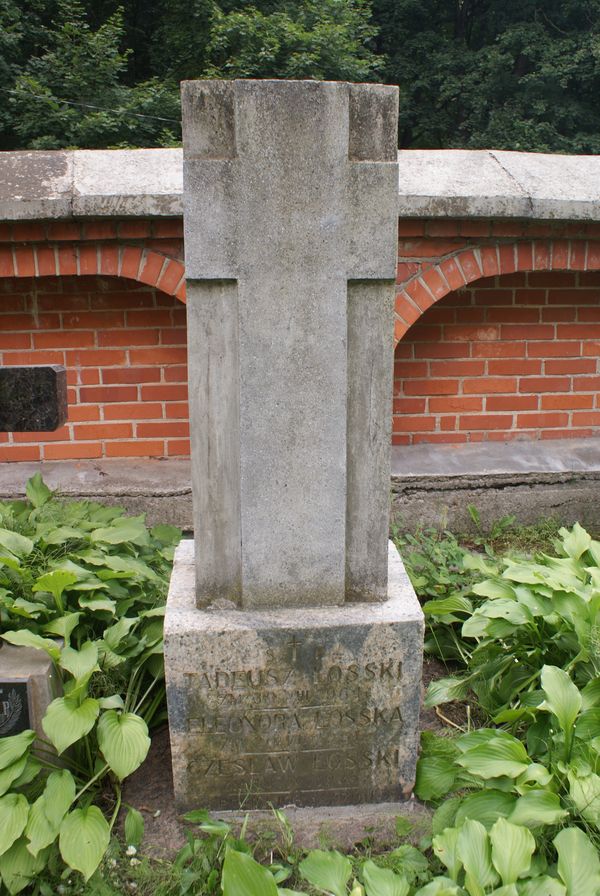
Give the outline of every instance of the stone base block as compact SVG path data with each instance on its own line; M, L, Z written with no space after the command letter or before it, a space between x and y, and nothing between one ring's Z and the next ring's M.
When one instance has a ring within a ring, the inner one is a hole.
M0 737L12 736L26 729L34 729L41 737L45 737L41 725L41 721L49 704L57 694L57 684L52 662L46 654L33 648L17 647L3 643L0 653Z
M175 798L180 810L202 807L212 809L267 808L271 805L328 806L397 801L409 795L413 786L417 751L423 633L423 615L396 548L390 542L388 600L379 604L347 604L336 607L251 611L195 608L194 543L186 541L180 544L175 559L165 619L165 662Z

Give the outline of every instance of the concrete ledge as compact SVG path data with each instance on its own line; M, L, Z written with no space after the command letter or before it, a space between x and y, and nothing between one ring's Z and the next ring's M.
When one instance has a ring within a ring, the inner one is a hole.
M466 505L475 504L486 523L508 514L515 514L522 522L535 522L542 516L554 515L566 524L577 521L600 530L600 439L564 439L552 441L394 447L392 451L392 494L394 516L411 527L420 524L440 524L464 530L472 526ZM192 531L191 480L189 459L144 459L29 463L0 463L0 500L23 497L27 480L39 470L49 486L68 498L83 498L121 505L131 514L147 513L149 523L170 523L188 531Z
M175 525L187 531L192 529L191 477L189 460L176 458L167 460L139 459L129 460L76 461L33 463L0 463L0 500L24 497L27 482L38 470L48 486L66 498L74 500L85 499L121 506L130 514L146 513L149 525L160 523Z
M533 523L545 516L554 516L565 524L579 523L600 530L600 441L596 439L564 439L539 442L518 442L463 445L425 445L392 448L392 504L394 517L402 525L443 525L458 531L467 531L473 527L467 505L476 507L485 526L506 515L515 515L520 523Z
M398 154L399 171L398 212L400 217L447 217L600 221L600 156L576 156L479 150L400 150ZM21 151L0 153L0 220L6 221L88 217L154 217L182 215L182 149L138 149L132 150Z

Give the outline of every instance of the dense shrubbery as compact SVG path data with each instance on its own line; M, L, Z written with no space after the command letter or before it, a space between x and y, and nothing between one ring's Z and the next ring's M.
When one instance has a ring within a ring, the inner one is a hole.
M600 0L374 0L169 0L168 4L152 0L0 0L0 149L65 147L168 146L180 139L179 80L203 77L261 77L370 80L401 86L400 146L429 148L470 147L596 154L600 149L598 38Z

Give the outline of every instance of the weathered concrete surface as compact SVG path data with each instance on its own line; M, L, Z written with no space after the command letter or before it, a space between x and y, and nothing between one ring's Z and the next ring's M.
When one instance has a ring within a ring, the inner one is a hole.
M51 659L43 652L33 648L17 647L3 642L0 651L0 738L14 735L28 728L34 729L40 737L46 738L40 723L49 704L58 694L58 684Z
M129 217L136 216L179 216L182 212L182 178L181 151L177 149L139 149L111 151L81 150L73 152L73 180L72 213L74 217L97 216Z
M398 211L400 216L519 218L537 220L600 220L600 157L476 150L400 150L399 155ZM182 151L178 149L142 149L138 150L91 150L0 153L0 220L111 216L181 216L183 212L182 187Z
M269 804L319 806L398 800L409 794L413 783L417 749L422 655L423 615L395 547L389 545L389 593L386 602L329 607L266 610L196 609L194 598L194 543L186 541L177 549L165 619L165 662L175 794L180 809L202 806L215 809L268 808Z
M284 81L196 81L183 84L185 225L192 472L197 546L197 593L199 607L224 597L244 607L323 606L355 599L383 599L386 595L390 397L391 393L393 297L397 236L395 191L396 167L397 88L328 82Z
M59 218L69 217L72 212L72 201L73 162L72 153L59 151L50 152L20 151L0 153L0 220L8 220Z
M520 523L533 523L545 516L553 516L566 524L578 522L600 530L600 453L596 439L568 439L539 442L519 442L440 446L424 445L392 448L392 515L400 525L411 528L421 524L447 526L455 531L468 531L473 525L467 507L471 504L477 508L484 526L507 515L515 515Z
M46 484L66 499L85 499L121 506L130 514L146 513L148 525L163 523L178 526L187 531L192 530L192 511L190 462L186 459L175 458L167 460L141 459L113 459L97 461L2 463L2 446L0 443L0 500L24 497L27 481L37 472L41 473Z
M466 217L518 218L538 220L600 220L600 157L494 151L490 150L403 150L398 152L399 170L399 217Z
M467 529L470 522L466 506L473 503L487 520L497 519L504 514L515 514L521 521L535 521L542 516L551 514L567 523L577 521L600 528L600 451L596 439L568 439L537 442L492 443L460 446L419 445L392 448L392 484L394 512L409 525L442 521ZM190 463L187 459L156 460L152 459L79 461L32 463L2 463L2 448L0 444L0 500L23 497L27 480L39 470L49 486L69 498L83 498L121 505L131 513L146 512L150 523L167 522L189 531L193 529Z
M466 507L470 502L476 506L486 522L513 513L521 521L537 521L541 516L553 515L567 524L577 521L600 530L600 453L596 439L567 439L536 442L489 443L484 445L448 446L419 445L392 448L392 482L394 516L402 518L409 527L424 523L441 522L467 531L471 522ZM75 461L32 463L2 463L2 448L0 444L0 500L23 497L27 480L39 470L50 487L69 498L84 498L123 506L132 514L147 513L149 523L171 523L189 532L193 529L190 463L187 459L156 460L152 459Z

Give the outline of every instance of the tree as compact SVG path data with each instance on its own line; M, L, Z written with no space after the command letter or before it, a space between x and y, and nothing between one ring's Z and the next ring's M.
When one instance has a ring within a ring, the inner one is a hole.
M370 46L377 31L371 21L370 3L365 0L303 0L303 2L265 3L263 11L255 5L235 4L243 8L223 11L215 5L210 42L207 47L208 64L205 72L209 77L319 79L365 81L374 79L380 62Z
M163 83L156 78L129 88L122 83L129 52L119 50L124 31L122 11L118 9L96 30L91 29L81 0L58 0L57 19L53 26L45 29L47 47L41 55L30 59L16 80L11 101L15 131L24 145L36 149L52 149L75 146L88 147L127 145L162 145L172 143L179 135L179 110L177 86L173 83Z
M385 80L401 85L401 146L490 148L572 152L600 152L600 124L597 101L600 89L600 0L504 0L502 4L489 0L375 0L374 15L380 26L377 48L387 56Z

